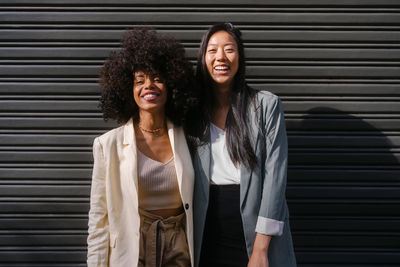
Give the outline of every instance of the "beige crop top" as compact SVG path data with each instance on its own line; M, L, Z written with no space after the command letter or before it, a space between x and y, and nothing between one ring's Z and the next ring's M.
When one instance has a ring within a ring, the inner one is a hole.
M173 157L168 161L164 163L156 161L146 156L138 150L138 169L139 199L139 206L141 209L148 210L171 209L182 207L182 202L179 190L174 162L174 158Z

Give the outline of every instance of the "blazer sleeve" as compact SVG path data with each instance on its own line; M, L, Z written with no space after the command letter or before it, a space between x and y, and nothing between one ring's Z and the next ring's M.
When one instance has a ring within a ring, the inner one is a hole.
M89 234L87 239L88 247L87 261L88 267L101 266L108 266L109 233L108 218L106 193L105 168L105 160L102 146L98 138L94 139L93 149L94 163L93 168L90 201L90 205L88 229Z
M281 103L277 96L268 104L272 107L267 109L267 114L263 114L266 119L264 127L266 151L264 168L264 176L262 196L256 228L256 232L267 235L282 235L283 231L284 222L287 216L285 192L286 192L287 160L288 149L287 148L287 138L285 126L284 115Z

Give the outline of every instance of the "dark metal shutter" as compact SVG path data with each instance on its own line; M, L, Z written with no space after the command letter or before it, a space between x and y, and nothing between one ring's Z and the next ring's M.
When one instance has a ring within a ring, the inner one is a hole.
M183 42L190 57L194 60L202 33L213 22L230 21L243 30L248 62L248 79L253 87L272 91L281 97L285 109L290 148L287 197L289 201L293 236L299 266L398 266L400 262L400 170L399 166L400 126L400 66L400 2L396 0L233 0L169 1L87 0L3 0L0 9L0 266L85 266L88 210L92 161L91 146L94 137L116 125L103 122L97 106L99 89L96 83L98 70L111 49L118 47L120 37L124 30L136 25L152 25L159 30L173 35Z

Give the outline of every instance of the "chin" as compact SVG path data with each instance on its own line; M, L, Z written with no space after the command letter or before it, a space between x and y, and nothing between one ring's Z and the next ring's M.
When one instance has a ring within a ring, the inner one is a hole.
M165 107L166 106L158 105L149 105L144 107L143 106L142 110L152 113L158 113L162 111Z
M218 79L214 80L215 84L219 86L223 86L231 84L232 80L233 79Z

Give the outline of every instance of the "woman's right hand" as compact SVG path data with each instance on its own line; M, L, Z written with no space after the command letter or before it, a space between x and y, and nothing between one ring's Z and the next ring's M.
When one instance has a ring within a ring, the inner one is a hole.
M254 250L250 258L249 262L247 266L250 267L267 267L269 266L268 259L266 251L260 251L258 252Z

